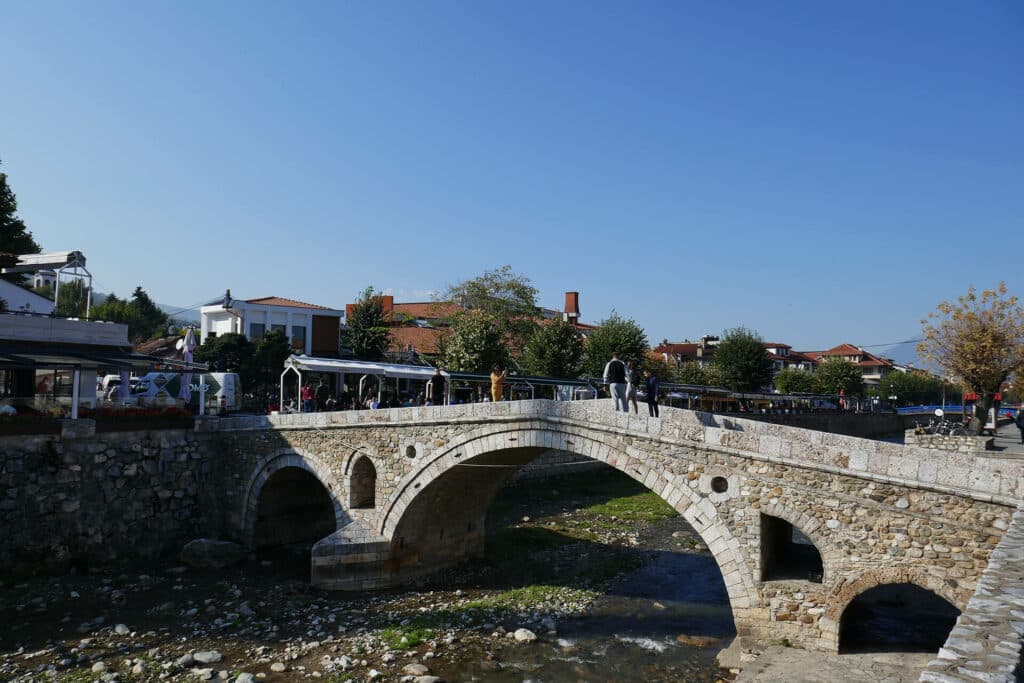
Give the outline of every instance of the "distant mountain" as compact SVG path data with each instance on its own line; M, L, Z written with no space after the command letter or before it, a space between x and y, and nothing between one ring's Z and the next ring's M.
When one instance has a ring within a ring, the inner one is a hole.
M900 365L907 365L927 370L936 371L933 363L926 363L921 360L917 352L917 341L908 341L890 347L881 351L876 354L886 358L890 358Z
M201 316L198 308L182 311L182 306L173 305L154 302L159 309L170 315L172 319L184 322L188 322L201 323ZM102 304L108 296L108 294L99 292L94 292L93 301L94 306Z

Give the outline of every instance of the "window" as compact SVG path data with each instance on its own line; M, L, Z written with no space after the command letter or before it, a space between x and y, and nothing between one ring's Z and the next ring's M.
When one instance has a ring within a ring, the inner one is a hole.
M254 340L261 338L265 335L266 328L265 324L259 323L251 323L249 330L249 337Z
M292 329L291 341L292 347L301 350L305 349L306 333L306 326L293 325L291 329Z
M287 335L286 326L282 324L271 324L271 331L279 332L283 334L283 335Z

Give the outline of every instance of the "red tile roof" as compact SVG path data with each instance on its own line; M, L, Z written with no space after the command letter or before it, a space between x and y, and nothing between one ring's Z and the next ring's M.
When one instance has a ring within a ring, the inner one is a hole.
M438 352L438 341L449 331L445 329L427 328L404 326L390 328L393 350L404 351L410 346L419 353L433 354Z
M308 303L281 297L273 296L246 300L247 303L262 305L287 306L287 307L304 308L322 310L335 310L328 307Z
M447 302L411 302L407 303L397 303L393 304L392 313L406 315L416 318L431 319L446 318L450 317L461 310L460 306Z

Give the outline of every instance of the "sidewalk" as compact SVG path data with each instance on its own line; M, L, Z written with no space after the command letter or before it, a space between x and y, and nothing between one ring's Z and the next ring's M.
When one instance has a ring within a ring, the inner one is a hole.
M1019 429L1012 423L1002 427L998 430L993 444L995 452L1001 453L1003 455L1013 455L1024 457L1024 444L1021 443L1021 434Z

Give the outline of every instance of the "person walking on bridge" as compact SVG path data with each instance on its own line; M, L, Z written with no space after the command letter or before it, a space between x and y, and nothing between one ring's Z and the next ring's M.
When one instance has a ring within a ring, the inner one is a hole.
M1020 432L1021 438L1021 443L1024 444L1024 405L1022 405L1015 419L1015 423L1018 428Z
M612 354L612 359L605 365L603 376L603 380L608 384L611 395L616 411L620 409L621 404L621 412L629 412L626 394L626 368L625 363L619 359L619 354L616 352Z
M658 377L649 371L645 371L645 385L646 399L651 417L659 417L659 406L658 401L660 389L660 385Z

